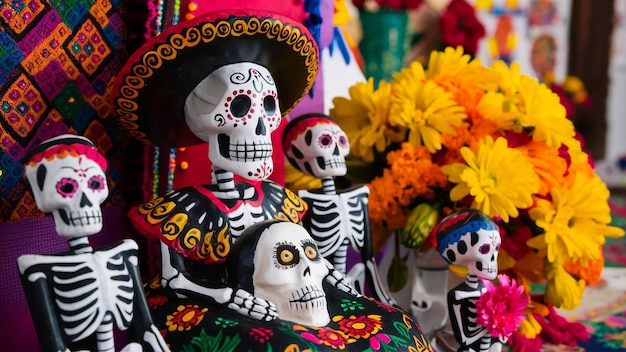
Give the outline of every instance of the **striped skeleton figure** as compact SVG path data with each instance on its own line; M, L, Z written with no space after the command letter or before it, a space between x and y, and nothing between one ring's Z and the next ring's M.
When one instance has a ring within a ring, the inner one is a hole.
M346 275L359 292L363 292L365 282L369 287L374 298L390 305L397 305L381 283L373 253L369 223L368 205L369 189L363 185L337 191L333 177L346 175L347 171L345 157L349 154L350 146L345 132L328 116L321 114L305 114L292 119L285 128L283 146L289 162L300 171L308 175L321 179L322 187L318 189L301 191L297 194L308 204L309 210L303 219L303 224L309 231L316 242L321 254L333 264L336 269ZM350 247L360 254L361 261L348 270L347 265L348 251Z
M115 351L114 329L126 330L133 326L137 342L126 345L122 351L169 351L160 333L152 321L144 294L138 266L138 246L133 240L124 240L94 251L87 237L102 230L102 214L100 206L108 196L105 172L107 162L87 138L69 135L62 135L42 143L27 156L26 175L38 206L42 211L52 213L58 235L68 238L69 252L46 255L27 254L18 257L18 266L23 287L26 295L42 350L59 351L82 349L102 351Z
M486 215L474 209L465 209L456 212L443 219L437 228L438 249L442 257L449 263L467 267L468 273L466 280L448 292L448 307L451 323L455 337L460 346L459 351L469 351L481 352L501 350L502 346L506 341L492 337L485 327L477 324L476 300L487 290L481 279L492 280L496 278L498 273L497 264L497 258L501 242L501 238L497 225Z

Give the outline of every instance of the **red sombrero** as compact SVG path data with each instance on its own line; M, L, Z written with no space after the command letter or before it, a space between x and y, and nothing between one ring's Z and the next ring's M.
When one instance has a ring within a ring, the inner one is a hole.
M314 83L318 68L318 48L313 38L304 25L286 16L263 10L246 10L239 9L208 13L168 28L159 35L150 39L129 58L117 77L112 96L113 109L121 124L132 136L145 143L151 143L157 146L182 147L203 142L190 131L185 122L184 107L186 97L205 77L218 68L228 64L244 62L252 62L265 67L271 72L277 86L281 112L285 115L301 100Z

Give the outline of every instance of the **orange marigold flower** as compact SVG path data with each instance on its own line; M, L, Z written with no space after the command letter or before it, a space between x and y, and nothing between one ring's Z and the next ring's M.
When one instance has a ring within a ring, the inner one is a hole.
M563 182L563 177L567 170L567 163L559 154L558 150L549 147L545 142L537 141L532 141L527 144L516 148L523 152L534 167L535 171L539 177L539 189L538 194L544 196L548 194L552 188L562 186Z
M604 257L600 256L597 260L589 260L586 265L582 265L580 261L576 261L572 260L568 261L564 266L567 271L574 276L584 280L587 285L591 285L595 284L600 280L603 268L604 268Z

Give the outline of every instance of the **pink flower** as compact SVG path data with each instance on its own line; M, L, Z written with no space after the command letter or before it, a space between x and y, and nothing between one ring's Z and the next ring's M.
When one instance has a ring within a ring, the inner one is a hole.
M541 336L543 339L556 345L564 344L572 346L576 346L581 341L588 341L591 335L586 326L577 322L570 322L559 314L552 305L548 305L549 311L550 313L546 319L535 314L536 319L542 327Z
M486 327L488 331L492 336L502 338L508 338L515 331L516 331L525 317L523 310L528 304L528 297L523 295L524 289L522 285L517 285L516 281L501 273L498 277L499 285L494 285L491 281L483 280L486 290L476 302L477 318L477 323Z
M538 336L534 338L527 338L518 332L514 332L507 343L508 345L512 346L514 352L541 352L544 341Z

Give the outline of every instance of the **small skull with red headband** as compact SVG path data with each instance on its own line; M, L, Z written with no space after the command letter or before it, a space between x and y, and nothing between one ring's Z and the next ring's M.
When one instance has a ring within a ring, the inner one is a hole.
M350 150L349 142L345 133L336 122L326 115L313 113L299 116L291 122L284 132L283 145L288 161L300 171L311 176L319 178L338 176L344 176L347 171L345 159Z
M32 150L26 157L25 172L37 205L43 212L52 213L57 231L60 235L70 238L88 236L99 232L102 228L102 216L101 205L107 198L109 194L105 172L107 164L106 160L98 151L92 142L85 137L66 134L48 140Z

